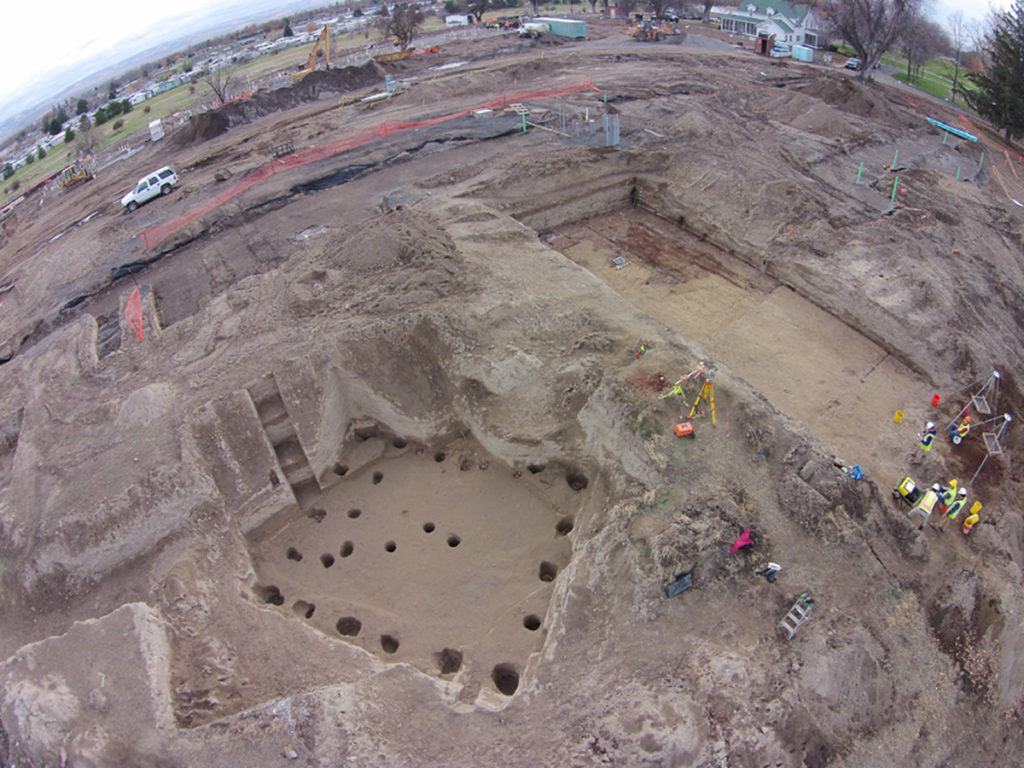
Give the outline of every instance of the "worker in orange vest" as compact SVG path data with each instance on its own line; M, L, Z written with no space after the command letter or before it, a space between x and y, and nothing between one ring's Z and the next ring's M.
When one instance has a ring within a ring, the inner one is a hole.
M920 517L922 522L918 525L919 529L924 527L928 520L933 508L938 500L938 494L930 488L922 497L918 504L908 512L908 518Z
M950 429L949 438L953 444L958 445L962 443L969 433L971 420L970 415L964 417L963 421L958 425L954 424Z

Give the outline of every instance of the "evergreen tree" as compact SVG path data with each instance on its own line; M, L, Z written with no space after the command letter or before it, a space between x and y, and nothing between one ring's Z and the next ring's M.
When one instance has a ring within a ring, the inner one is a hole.
M1010 142L1014 136L1024 136L1024 0L1016 0L1007 11L996 13L996 26L987 37L985 47L990 59L989 65L984 73L971 73L967 77L978 90L964 92L964 96L970 105L982 116L1004 131L1005 141Z
M285 37L291 37L295 35L291 27L288 19L285 20L284 30L282 36Z
M76 114L79 115L85 114L88 110L88 105L86 99L78 99L76 107Z

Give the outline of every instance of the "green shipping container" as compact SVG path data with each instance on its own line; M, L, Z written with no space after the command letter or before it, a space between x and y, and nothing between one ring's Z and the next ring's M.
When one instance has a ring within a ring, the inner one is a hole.
M538 17L531 20L535 22L548 24L551 33L560 36L570 38L586 38L586 22L579 20L545 17Z

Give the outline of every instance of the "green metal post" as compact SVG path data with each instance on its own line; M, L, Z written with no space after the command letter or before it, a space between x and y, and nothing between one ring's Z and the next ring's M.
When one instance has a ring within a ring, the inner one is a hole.
M944 131L943 145L946 145L947 140L949 135L948 131Z
M527 130L526 115L524 112L522 115L523 130L524 134Z
M864 165L863 160L860 164L860 167L857 175L856 184L860 184L859 183L862 173Z
M898 176L897 176L894 182L891 198L891 203L895 200L896 195L898 186Z
M958 166L955 179L958 180L959 180L960 172L961 172L961 168L962 167Z
M898 154L898 148L895 152L894 157L891 168L895 170Z
M982 151L980 160L979 161L979 167L980 169L983 164L984 156L984 151Z

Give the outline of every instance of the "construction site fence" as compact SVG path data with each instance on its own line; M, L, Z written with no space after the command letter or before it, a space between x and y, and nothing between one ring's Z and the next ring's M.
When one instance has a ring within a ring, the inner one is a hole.
M588 90L601 91L589 80L553 89L515 92L502 94L479 105L431 119L413 122L387 122L327 143L272 160L248 173L236 183L211 199L172 219L144 230L139 233L146 250L150 250L167 238L243 193L278 173L327 158L381 139L422 128L431 127L455 119L467 116L480 109L501 109L518 102L564 96Z

